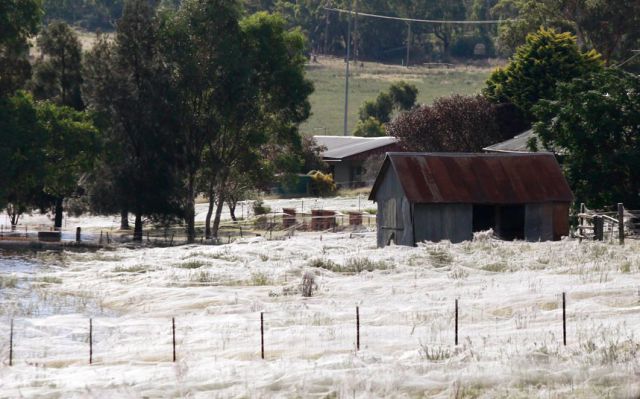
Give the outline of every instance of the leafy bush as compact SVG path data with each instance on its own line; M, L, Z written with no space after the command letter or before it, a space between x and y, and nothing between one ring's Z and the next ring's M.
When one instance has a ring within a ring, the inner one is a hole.
M385 136L385 129L383 124L379 120L374 117L369 116L364 120L358 120L356 127L354 131L354 136L365 137L378 137Z
M257 200L253 202L253 211L255 215L262 215L267 214L271 212L271 208L269 206L265 205L263 199L257 199Z
M319 171L310 171L308 174L311 178L312 185L311 190L314 195L321 196L329 196L335 193L337 188L333 178L333 174L325 174Z

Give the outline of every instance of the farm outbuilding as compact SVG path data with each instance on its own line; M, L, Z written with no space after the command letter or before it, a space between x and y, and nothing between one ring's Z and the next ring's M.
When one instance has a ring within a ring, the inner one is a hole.
M369 199L377 203L377 242L379 247L387 246L392 240L396 244L413 246L418 242L447 240L458 242L472 239L474 232L492 229L498 237L507 240L516 239L534 241L558 240L569 233L569 207L573 199L573 195L555 157L549 153L507 154L429 153L388 153L374 184Z
M313 136L316 143L325 148L322 154L323 160L329 164L331 172L338 187L360 187L372 183L363 181L364 163L367 158L374 155L382 155L388 152L401 150L395 137L366 137L344 136Z

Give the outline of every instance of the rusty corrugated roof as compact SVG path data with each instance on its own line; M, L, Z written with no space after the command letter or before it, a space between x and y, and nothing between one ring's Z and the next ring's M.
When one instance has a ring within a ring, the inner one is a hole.
M375 200L375 193L387 169L391 166L396 173L406 196L409 201L419 203L466 203L489 204L516 204L550 202L573 202L573 195L561 170L554 156L548 153L512 154L426 153L388 153L370 195L370 200Z

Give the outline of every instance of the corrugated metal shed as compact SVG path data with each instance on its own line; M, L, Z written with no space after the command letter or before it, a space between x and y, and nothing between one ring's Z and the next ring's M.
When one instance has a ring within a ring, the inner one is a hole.
M326 147L326 150L321 154L326 161L335 160L339 160L382 147L394 144L398 141L395 137L375 137L371 138L365 137L343 136L325 136L319 135L314 137L317 144Z
M508 154L428 153L388 153L378 177L372 189L369 199L374 201L380 178L388 167L393 166L397 174L406 197L414 203L521 204L551 202L573 202L573 195L554 156L548 153Z

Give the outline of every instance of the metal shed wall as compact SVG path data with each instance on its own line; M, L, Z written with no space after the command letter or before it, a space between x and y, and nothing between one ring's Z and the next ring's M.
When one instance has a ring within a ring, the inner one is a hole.
M399 181L393 168L387 168L381 178L379 189L376 194L377 210L377 246L382 247L386 246L392 238L395 244L414 246L413 233L413 226L411 216L411 205L403 194Z
M415 242L449 240L454 243L470 240L473 236L472 231L473 206L469 204L414 204L414 220Z
M525 223L524 225L525 241L547 241L553 239L553 203L537 203L535 204L527 204L525 207Z

